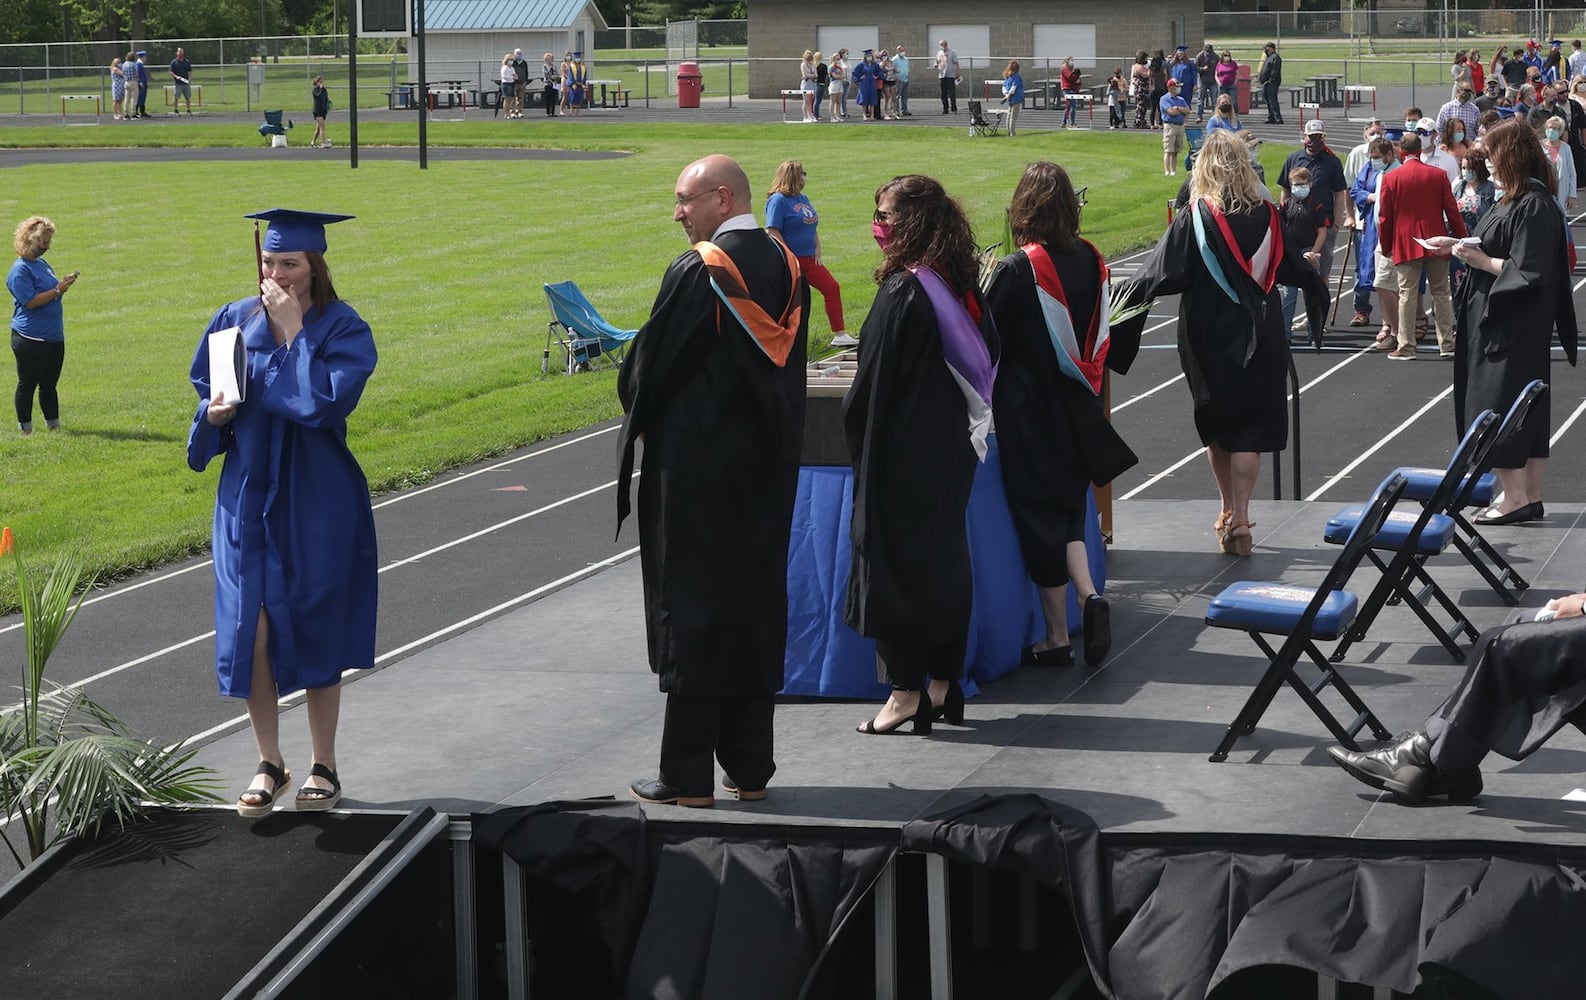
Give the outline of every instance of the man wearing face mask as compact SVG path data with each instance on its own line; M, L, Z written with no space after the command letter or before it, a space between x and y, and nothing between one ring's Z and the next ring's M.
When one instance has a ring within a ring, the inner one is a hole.
M1344 170L1346 179L1352 184L1359 178L1362 169L1368 164L1368 147L1373 139L1383 137L1386 130L1380 119L1373 118L1363 129L1363 141L1351 149L1344 160Z
M1399 142L1404 155L1403 164L1384 178L1379 188L1379 233L1383 250L1392 256L1400 298L1397 348L1387 355L1392 360L1416 360L1415 331L1418 286L1424 274L1432 300L1440 357L1452 359L1455 349L1448 253L1426 248L1418 240L1452 235L1461 239L1467 235L1463 220L1453 196L1452 187L1443 171L1421 162L1422 136L1409 132Z
M714 804L714 757L724 771L723 791L741 800L760 800L775 769L772 741L773 695L783 684L787 612L786 565L802 438L809 291L792 252L756 224L749 181L736 160L712 154L687 166L676 182L673 215L692 247L672 262L661 282L651 315L633 342L616 387L623 407L617 499L618 527L630 512L630 489L636 445L644 440L637 515L649 661L666 699L657 778L633 781L631 793L643 802L706 807Z
M1350 325L1369 325L1371 310L1370 295L1377 291L1383 310L1383 323L1376 337L1376 349L1386 351L1397 347L1398 307L1397 280L1392 269L1392 260L1381 252L1378 224L1381 186L1384 176L1398 166L1393 145L1379 134L1367 143L1367 162L1352 182L1351 196L1362 224L1357 257L1357 283L1354 300L1356 314Z
M1286 198L1292 195L1289 174L1294 167L1305 166L1312 174L1312 196L1331 206L1334 225L1329 231L1316 265L1325 281L1330 280L1333 257L1339 229L1355 228L1354 206L1349 197L1350 182L1345 177L1343 165L1339 158L1326 144L1325 127L1320 120L1312 120L1304 127L1304 147L1287 157L1277 182Z
M1442 170L1448 180L1450 187L1460 178L1460 169L1457 157L1447 150L1439 146L1439 134L1435 122L1429 118L1423 118L1418 121L1415 133L1421 138L1422 150L1420 157L1422 162Z
M1467 138L1474 139L1478 127L1480 110L1473 102L1474 92L1469 86L1461 86L1455 97L1440 108L1436 120L1436 129L1440 135L1446 122L1457 116L1464 125L1464 133Z

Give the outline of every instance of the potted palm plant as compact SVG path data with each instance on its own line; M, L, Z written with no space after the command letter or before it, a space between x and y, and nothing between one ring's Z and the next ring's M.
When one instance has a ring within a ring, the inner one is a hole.
M0 838L20 866L34 860L56 839L92 832L108 817L125 827L147 806L218 802L219 781L214 772L191 763L195 752L181 744L163 748L137 736L109 710L90 699L80 688L45 680L45 665L71 624L94 580L86 579L81 553L72 551L60 558L41 582L31 577L9 527L0 531L0 559L8 557L15 572L24 625L25 645L20 702L0 710L0 815L24 831L28 855L26 861L3 828Z

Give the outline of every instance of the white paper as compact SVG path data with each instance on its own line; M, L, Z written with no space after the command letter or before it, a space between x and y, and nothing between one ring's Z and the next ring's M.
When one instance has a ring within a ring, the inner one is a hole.
M1468 237L1456 239L1449 237L1435 237L1430 240L1416 237L1415 241L1424 248L1436 251L1462 244L1472 246L1480 246L1480 239L1469 235ZM1451 240L1446 244L1442 243L1443 240Z
M234 326L213 332L208 335L209 370L211 399L222 398L225 403L234 404L243 402L246 397L246 379L245 374L246 356L240 328Z

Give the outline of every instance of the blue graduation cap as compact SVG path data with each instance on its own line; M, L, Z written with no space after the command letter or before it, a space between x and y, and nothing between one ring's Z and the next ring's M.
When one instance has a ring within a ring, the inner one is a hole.
M147 50L137 50L135 54L138 57L143 57L147 55Z
M261 245L264 252L324 252L327 248L325 226L354 218L348 215L276 208L244 216L251 219L268 222L268 230Z

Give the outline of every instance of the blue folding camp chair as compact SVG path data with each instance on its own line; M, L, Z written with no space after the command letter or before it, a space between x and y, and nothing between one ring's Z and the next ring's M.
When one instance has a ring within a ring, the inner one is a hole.
M1388 739L1391 735L1315 644L1336 639L1350 627L1359 606L1358 597L1343 589L1404 490L1404 477L1392 474L1378 489L1364 509L1339 556L1316 589L1282 583L1240 581L1229 585L1211 601L1204 620L1210 626L1247 632L1270 661L1267 668L1209 760L1222 762L1239 738L1251 734L1283 683L1289 684L1342 746L1358 748L1353 736L1367 725L1377 739ZM1349 726L1342 724L1318 696L1331 685L1356 714ZM1301 680L1295 669L1303 653L1322 673L1313 684ZM1275 650L1264 635L1285 636L1282 645Z
M1446 551L1456 532L1452 509L1467 480L1471 480L1478 456L1486 452L1499 424L1497 414L1485 409L1471 424L1435 488L1419 512L1393 511L1372 538L1366 554L1381 572L1381 578L1362 606L1357 617L1332 654L1332 662L1340 662L1352 643L1363 639L1384 606L1402 601L1417 615L1456 662L1464 662L1465 654L1456 637L1461 634L1474 643L1479 633L1457 605L1431 577L1424 566L1427 560ZM1332 544L1342 544L1351 536L1361 514L1361 506L1346 507L1328 520L1323 539ZM1428 605L1434 601L1449 619L1446 626L1435 617ZM1392 553L1386 560L1377 553Z
M267 110L263 112L266 121L258 129L259 134L269 142L274 136L285 136L287 130L293 127L293 121L287 120L283 126L284 110Z
M547 339L542 358L542 376L550 371L553 342L558 353L558 367L567 374L590 370L597 367L619 367L628 345L638 333L638 329L622 330L604 319L573 281L543 284L554 317L548 325Z
M1448 511L1457 528L1451 542L1507 605L1516 606L1521 592L1529 588L1529 584L1499 552L1483 537L1477 528L1463 513L1469 507L1488 508L1497 493L1497 478L1492 472L1493 458L1515 434L1523 428L1532 409L1548 391L1547 383L1536 379L1522 389L1490 440L1490 445L1478 459L1471 474L1462 485ZM1418 467L1403 467L1394 470L1406 476L1407 484L1405 498L1427 504L1446 471L1441 469Z

